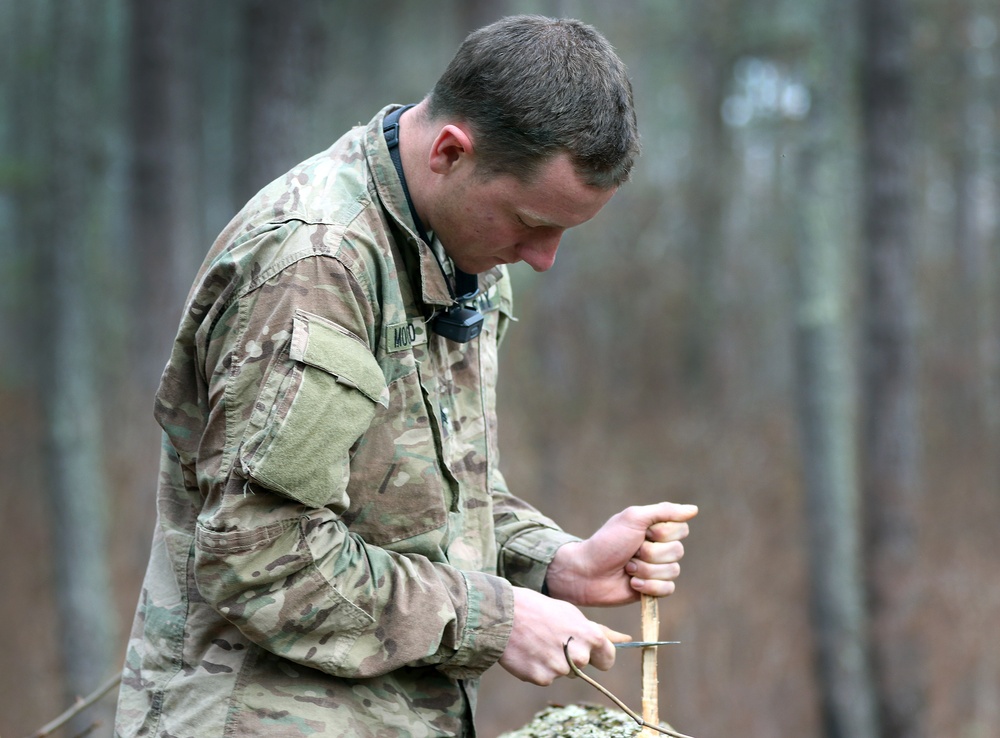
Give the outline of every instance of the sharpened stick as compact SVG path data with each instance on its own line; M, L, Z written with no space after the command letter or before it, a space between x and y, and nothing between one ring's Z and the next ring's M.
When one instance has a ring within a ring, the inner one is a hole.
M648 725L659 725L658 702L657 646L650 646L642 649L642 713L644 722ZM649 642L659 640L659 628L658 599L652 596L641 594L641 620L642 640ZM649 738L658 734L646 726L640 734L641 738Z

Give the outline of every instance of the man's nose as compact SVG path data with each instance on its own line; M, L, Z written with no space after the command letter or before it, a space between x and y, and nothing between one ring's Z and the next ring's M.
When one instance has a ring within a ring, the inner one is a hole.
M545 272L553 266L561 239L562 233L560 232L523 243L518 248L518 257L537 272Z

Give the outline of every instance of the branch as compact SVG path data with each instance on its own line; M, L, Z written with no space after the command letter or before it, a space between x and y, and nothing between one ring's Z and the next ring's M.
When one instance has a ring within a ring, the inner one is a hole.
M123 674L119 672L108 679L87 697L82 699L78 698L74 705L68 709L58 717L35 732L28 738L47 738L53 732L67 723L78 714L98 701L119 684Z

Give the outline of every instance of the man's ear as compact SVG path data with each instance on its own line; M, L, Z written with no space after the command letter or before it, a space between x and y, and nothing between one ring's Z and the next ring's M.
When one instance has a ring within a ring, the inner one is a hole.
M432 144L429 156L429 164L431 171L437 174L446 174L451 172L458 166L471 166L474 147L471 136L465 128L455 124L447 124L439 131Z

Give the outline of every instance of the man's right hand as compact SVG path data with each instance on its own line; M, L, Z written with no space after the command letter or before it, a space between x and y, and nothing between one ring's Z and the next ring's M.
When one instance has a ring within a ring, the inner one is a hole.
M549 685L558 677L568 675L570 671L563 648L569 641L569 655L575 665L581 668L589 664L601 670L609 670L615 662L615 649L613 643L629 640L629 636L616 632L590 620L575 606L564 601L553 599L529 589L514 586L514 623L507 647L498 662L503 668L521 680L543 686Z

